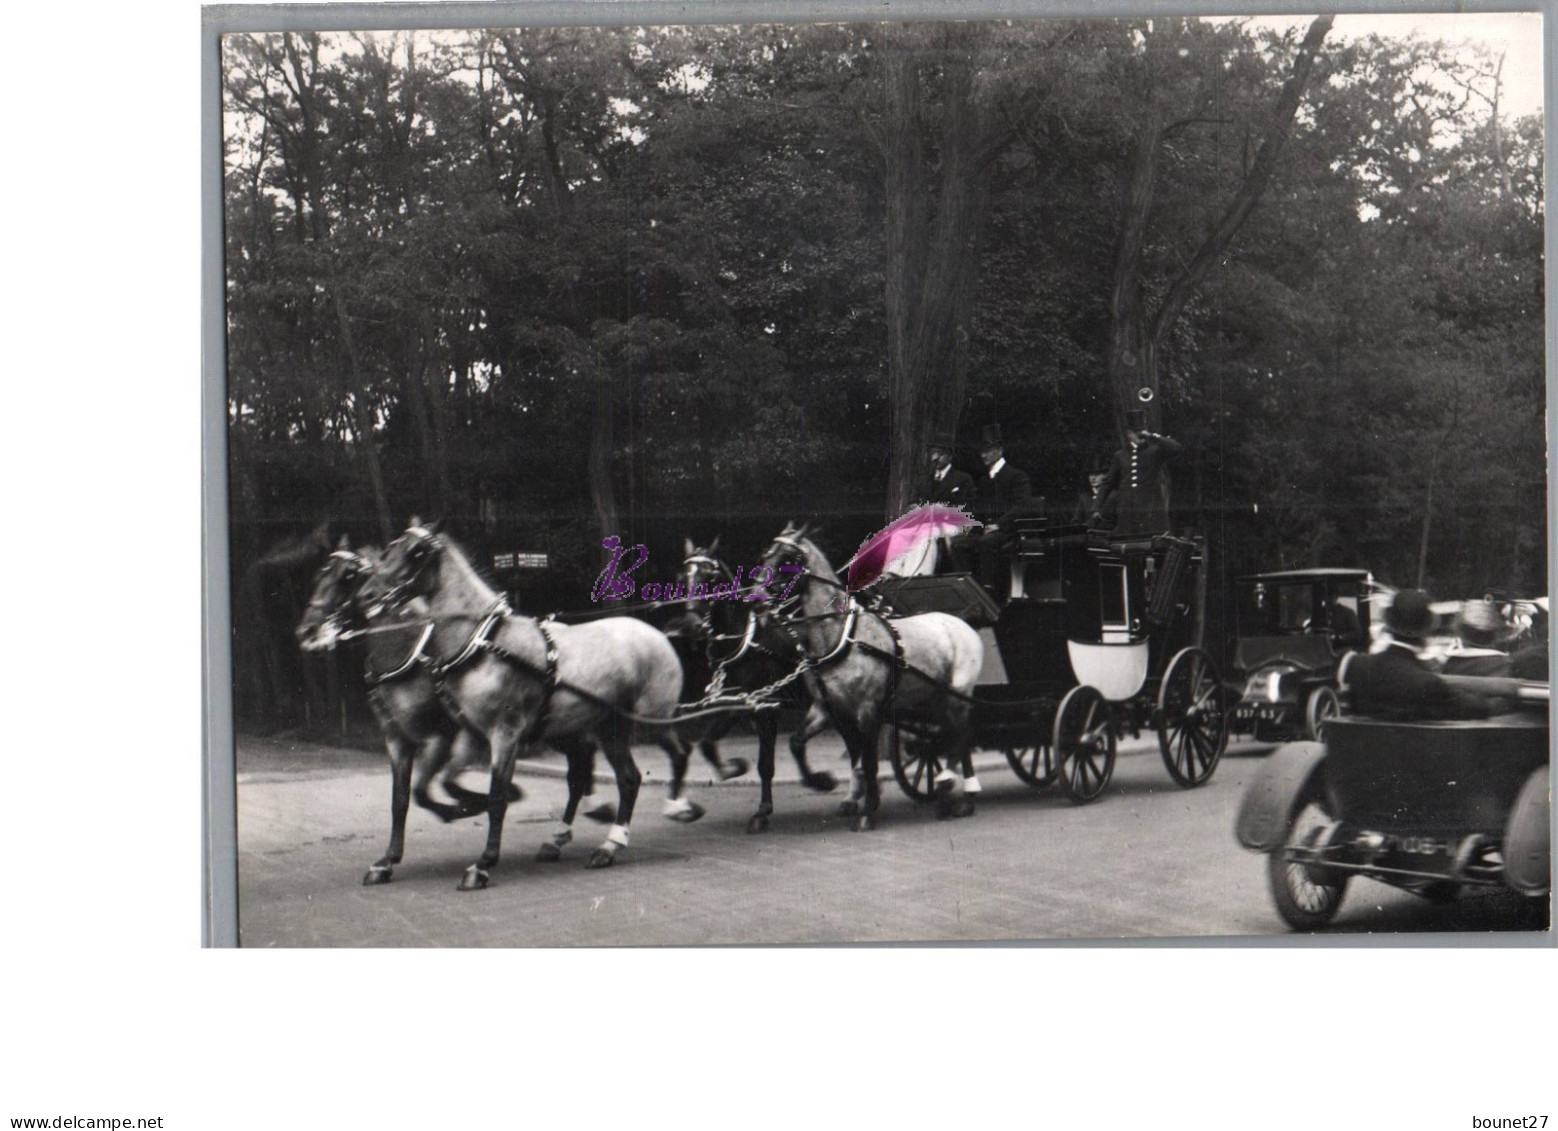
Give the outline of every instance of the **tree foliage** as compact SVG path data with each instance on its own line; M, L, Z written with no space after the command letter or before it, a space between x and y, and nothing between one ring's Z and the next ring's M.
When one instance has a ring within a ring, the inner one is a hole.
M1067 509L1088 456L1112 449L1129 392L1150 385L1157 424L1187 444L1174 484L1184 521L1207 531L1225 570L1360 563L1385 580L1458 596L1496 587L1538 591L1546 578L1541 123L1500 112L1500 60L1462 45L1253 31L1236 21L1152 21L497 30L487 32L233 35L224 40L228 365L235 576L248 577L278 544L306 544L319 522L382 540L411 512L439 514L480 550L546 551L554 569L525 581L521 600L543 607L578 607L607 532L647 543L663 562L688 533L755 549L785 517L823 518L839 554L909 499L926 437L957 428L965 467L981 424L1002 423L1010 457ZM1153 347L1126 365L1123 346L1139 338Z

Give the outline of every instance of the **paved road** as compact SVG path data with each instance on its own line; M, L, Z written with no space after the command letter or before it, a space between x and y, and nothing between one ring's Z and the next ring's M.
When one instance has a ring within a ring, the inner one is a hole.
M744 830L758 793L751 779L716 785L695 775L693 794L709 811L697 825L677 825L659 816L665 765L657 751L643 753L646 776L630 847L610 870L583 867L602 830L582 820L561 863L540 863L533 856L561 809L566 791L553 763L523 765L517 780L527 796L510 810L503 857L486 892L457 893L460 872L479 855L486 831L480 817L446 826L413 807L405 857L392 884L365 889L359 879L387 842L389 781L382 756L268 739L239 739L240 927L245 946L656 945L1217 937L1285 934L1267 892L1263 857L1242 850L1231 836L1237 802L1265 750L1235 746L1206 787L1187 791L1172 786L1153 744L1125 744L1109 792L1092 806L1074 807L1055 790L1038 795L1013 777L998 754L978 758L986 789L976 817L944 823L886 782L879 830L858 835L834 812L839 796L804 791L786 759L770 832L753 837ZM1486 931L1519 929L1517 898L1491 890L1439 908L1370 880L1355 882L1332 930L1340 932ZM813 765L844 775L841 746L824 738L814 746ZM751 758L751 748L737 743L725 749Z

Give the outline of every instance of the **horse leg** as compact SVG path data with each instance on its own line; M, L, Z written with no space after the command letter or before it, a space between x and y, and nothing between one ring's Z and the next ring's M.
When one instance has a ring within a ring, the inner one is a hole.
M394 866L402 860L406 819L409 808L411 771L418 745L405 736L396 734L386 739L392 769L391 834L388 850L364 875L363 884L368 886L390 882Z
M663 812L669 819L683 823L691 823L701 818L705 812L704 808L682 796L690 755L687 745L679 736L669 734L660 739L659 745L668 753L671 764L671 780Z
M466 891L484 888L488 885L490 872L499 859L504 821L509 801L506 785L510 782L519 751L521 730L517 721L505 719L494 726L490 733L492 764L487 807L488 825L486 846L478 861L467 869L459 885L459 890Z
M552 745L567 757L567 778L568 796L558 829L550 839L542 843L536 858L544 862L554 862L560 859L561 851L572 839L572 825L582 799L587 796L593 783L595 747L591 742L568 740L553 740Z
M440 786L460 806L458 816L472 816L485 811L488 799L487 794L468 789L458 783L457 776L478 762L487 752L486 740L477 732L462 727L454 739L453 750L454 754L439 779ZM524 793L511 781L507 786L508 800L511 804L521 799Z
M461 804L452 804L435 800L430 794L429 786L434 777L449 762L451 750L451 736L447 734L435 734L422 744L422 755L416 761L415 779L412 786L412 794L418 806L432 813L446 823L471 815L480 810L472 810Z
M592 854L588 866L592 868L608 867L613 864L618 851L629 844L629 828L641 779L641 775L633 759L630 745L621 736L614 736L605 743L605 755L614 772L617 781L619 797L617 820L611 827L604 842Z
M879 725L862 726L852 720L847 724L840 722L839 729L853 750L858 747L859 753L858 787L863 792L854 826L855 831L872 831L876 826L875 815L879 806L878 761L876 742Z
M940 819L969 817L975 813L975 795L983 790L974 772L967 731L967 711L951 711L941 734L950 741L946 747L946 768L936 781L936 815ZM950 768L954 765L961 767L961 778Z
M778 723L771 710L756 714L755 725L759 744L758 769L761 784L760 803L757 810L748 822L747 831L753 834L767 832L769 825L769 818L773 811L772 791Z
M790 736L789 743L792 756L801 774L802 783L806 788L819 792L832 792L838 785L833 775L825 771L811 771L806 756L807 742L830 727L831 721L825 711L814 702L808 710L802 728Z
M737 757L727 761L722 760L718 747L718 741L724 737L731 728L733 720L728 716L715 720L698 744L700 754L713 768L719 780L723 781L744 775L749 770L749 765L744 759Z

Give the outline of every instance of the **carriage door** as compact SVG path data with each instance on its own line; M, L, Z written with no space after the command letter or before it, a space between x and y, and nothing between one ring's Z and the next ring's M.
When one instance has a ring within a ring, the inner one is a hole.
M1109 644L1131 643L1134 639L1132 628L1131 588L1127 562L1103 560L1098 563L1098 574L1100 590L1100 638L1102 643Z

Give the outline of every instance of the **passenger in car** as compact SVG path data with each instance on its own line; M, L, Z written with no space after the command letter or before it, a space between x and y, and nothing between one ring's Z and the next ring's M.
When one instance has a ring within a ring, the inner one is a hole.
M1358 714L1399 721L1485 718L1493 713L1492 705L1482 697L1458 689L1440 677L1419 654L1434 620L1427 593L1417 590L1401 590L1385 613L1385 627L1392 639L1387 649L1370 655L1350 655L1341 672L1351 696L1353 708Z

